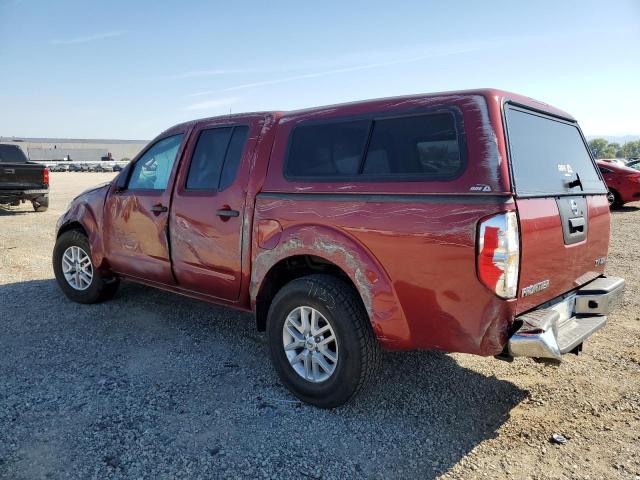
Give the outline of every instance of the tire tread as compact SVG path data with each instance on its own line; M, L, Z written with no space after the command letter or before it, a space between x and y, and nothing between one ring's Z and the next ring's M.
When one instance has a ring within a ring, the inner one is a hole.
M280 299L288 294L288 287L295 282L313 282L329 292L347 313L346 320L350 320L350 325L357 339L357 346L359 355L362 361L362 366L355 388L338 404L326 406L330 408L346 402L362 391L367 389L373 384L380 366L382 357L381 350L370 321L369 316L357 291L351 283L336 276L327 274L313 274L298 278L283 287L275 296L273 304L277 303Z

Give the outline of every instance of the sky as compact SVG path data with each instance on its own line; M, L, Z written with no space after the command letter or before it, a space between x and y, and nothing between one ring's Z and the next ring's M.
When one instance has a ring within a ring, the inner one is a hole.
M578 119L586 135L640 135L640 0L464 1L393 0L343 1L144 1L0 0L0 136L149 139L174 124L196 118L248 111L295 109L372 98L493 86L526 95L566 110Z

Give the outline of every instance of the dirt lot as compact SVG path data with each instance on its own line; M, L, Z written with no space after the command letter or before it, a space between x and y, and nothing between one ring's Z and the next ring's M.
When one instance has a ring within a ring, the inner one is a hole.
M50 211L38 214L27 208L0 209L0 479L70 478L346 478L611 478L640 479L640 301L637 295L640 284L640 208L633 204L613 214L613 234L608 273L627 278L626 302L610 319L609 325L589 341L582 356L569 358L559 369L523 360L508 363L477 357L424 352L386 354L377 389L345 407L327 412L298 403L280 384L268 361L264 334L257 333L251 316L131 284L123 284L114 300L90 307L67 302L55 285L50 262L55 222L73 196L91 185L108 180L113 174L53 173ZM555 432L568 438L566 445L554 445L548 441Z

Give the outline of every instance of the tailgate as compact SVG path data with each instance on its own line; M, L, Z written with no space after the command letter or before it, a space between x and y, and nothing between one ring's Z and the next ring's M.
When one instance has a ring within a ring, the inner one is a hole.
M0 163L0 190L18 190L39 189L43 188L44 182L43 175L44 165L25 163Z
M517 313L521 313L577 288L603 273L609 244L610 216L605 187L590 155L583 137L576 123L509 105L505 109L511 168L520 225L520 271Z

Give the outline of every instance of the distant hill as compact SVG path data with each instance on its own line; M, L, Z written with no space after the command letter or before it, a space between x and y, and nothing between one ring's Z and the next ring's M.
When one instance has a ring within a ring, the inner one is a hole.
M633 141L640 140L640 135L632 135L618 136L596 135L586 135L587 140L591 140L597 138L603 138L610 143L618 143L620 146L627 142Z

